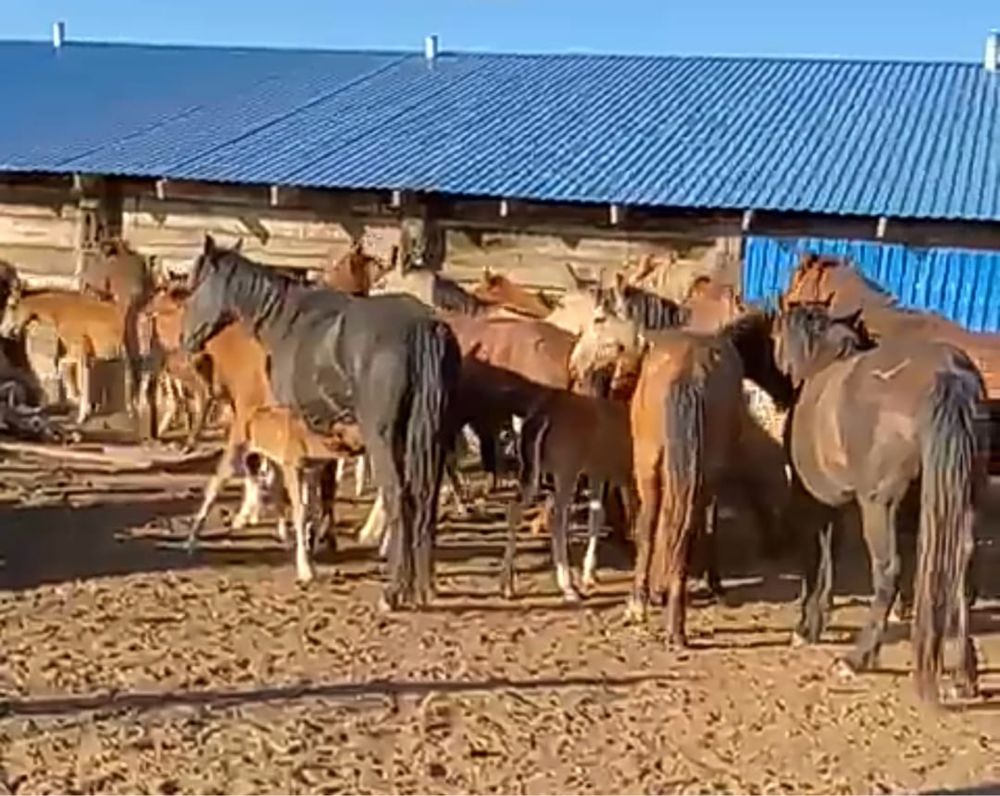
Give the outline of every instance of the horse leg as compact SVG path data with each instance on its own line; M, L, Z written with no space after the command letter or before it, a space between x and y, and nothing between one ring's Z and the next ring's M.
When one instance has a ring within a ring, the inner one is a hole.
M388 582L384 585L380 603L383 610L394 611L413 598L415 572L414 568L412 536L412 523L406 522L402 514L405 510L400 470L394 452L392 424L386 424L383 432L373 429L371 433L365 435L368 453L371 458L373 474L381 492L387 532Z
M85 352L81 350L78 360L77 373L79 400L76 423L81 426L90 416L92 411L91 402L91 376L92 358Z
M597 552L600 534L604 519L604 505L601 497L605 490L605 483L596 481L591 484L590 497L588 504L588 541L583 563L582 574L582 583L585 588L593 588L597 583L596 571L597 567Z
M209 480L205 492L201 506L192 523L187 540L187 547L189 552L193 552L197 545L197 537L203 527L209 513L226 481L234 474L236 457L242 453L243 445L241 441L230 439L220 459L215 472Z
M248 473L244 476L244 491L242 503L230 526L234 530L240 530L245 528L249 525L257 525L260 521L261 495L261 485L257 473ZM259 474L263 474L271 464L262 459Z
M704 569L707 589L710 596L713 600L720 602L724 600L725 594L718 568L719 550L719 544L717 534L718 512L718 501L713 498L708 503L705 513L704 532L699 536L704 555Z
M636 476L638 510L636 514L634 540L636 548L636 554L633 577L633 586L626 610L626 619L644 619L649 600L649 563L659 509L660 490L661 486L655 467L646 472L637 471Z
M553 498L551 545L558 585L566 602L580 602L581 596L573 584L569 562L568 539L569 512L575 490L575 484L556 474Z
M967 559L969 563L963 574L960 590L961 598L958 605L956 621L956 631L958 646L958 660L955 672L955 688L959 697L969 699L976 697L978 690L978 655L970 633L970 611L974 594L971 582L973 571L972 563L974 540L970 539L968 544Z
M321 467L318 474L319 478L319 498L321 510L321 520L312 539L312 551L314 555L319 551L320 542L325 539L332 552L336 551L335 516L335 508L336 494L338 483L336 465L332 462L326 462Z
M276 536L282 544L287 546L289 541L288 528L288 518L290 506L286 486L281 468L272 468L273 476L268 491L277 512Z
M864 536L871 560L872 579L874 594L869 617L856 639L855 646L844 658L844 662L855 672L872 668L876 664L889 612L897 596L899 565L896 540L896 518L898 503L892 502L888 503L869 498L859 499Z
M380 488L364 524L357 534L357 540L359 544L367 546L377 542L381 545L384 540L385 530L385 511L384 498Z
M295 563L297 580L302 583L306 583L312 580L314 576L310 560L306 524L307 518L309 479L296 465L286 465L282 468L286 488L292 510L292 519L296 540Z
M364 453L356 458L355 463L355 498L361 498L365 492L367 469L367 460Z
M208 417L214 401L209 385L203 385L198 388L196 397L197 405L197 412L185 443L185 449L192 450L203 432Z
M507 517L507 537L503 562L501 567L500 580L501 593L507 599L513 599L515 592L515 564L517 534L521 524L525 508L533 503L536 497L536 491L534 479L528 481L520 485L519 494L508 506Z
M445 456L445 470L451 490L452 499L456 513L461 517L467 517L471 513L466 502L467 496L467 490L463 483L459 472L457 456L454 451Z

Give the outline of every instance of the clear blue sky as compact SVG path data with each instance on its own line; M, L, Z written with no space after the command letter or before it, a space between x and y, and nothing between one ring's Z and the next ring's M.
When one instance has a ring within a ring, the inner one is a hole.
M424 34L439 33L444 49L543 52L559 51L676 54L830 55L852 57L980 60L987 30L1000 27L1000 0L377 0L40 0L0 0L0 37L9 39L48 38L52 20L65 19L70 38L169 43L232 44L341 48L420 49Z

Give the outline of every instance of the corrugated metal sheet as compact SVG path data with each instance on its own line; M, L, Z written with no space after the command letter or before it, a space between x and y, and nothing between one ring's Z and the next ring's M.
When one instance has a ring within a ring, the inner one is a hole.
M430 67L420 54L308 52L70 44L57 53L47 44L0 43L0 69L19 78L0 87L0 169L72 171L333 187L423 189L462 194L702 208L745 208L908 217L1000 220L1000 74L989 74L978 64L734 58L444 54Z
M806 251L849 257L864 274L897 298L902 306L938 313L974 331L1000 332L1000 253L944 248L919 248L864 242L812 238L786 239L753 236L746 239L744 258L743 291L747 301L771 305L786 288L799 257Z

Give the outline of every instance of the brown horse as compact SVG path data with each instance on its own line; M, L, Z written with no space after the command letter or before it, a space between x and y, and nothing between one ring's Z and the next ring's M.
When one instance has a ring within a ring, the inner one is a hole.
M265 406L255 410L246 422L242 432L246 443L247 466L251 473L258 469L253 460L257 457L263 457L275 465L281 478L278 487L280 517L278 527L279 537L285 542L284 517L285 493L290 503L295 539L297 580L308 583L313 577L307 538L307 512L318 490L318 467L329 468L331 462L349 455L359 455L363 450L363 443L356 425L338 425L322 436L313 433L298 414L287 407Z
M187 432L186 447L192 447L201 435L210 410L219 396L213 372L214 362L208 352L191 355L181 349L180 339L187 288L174 285L156 290L153 295L140 312L139 320L140 334L144 344L150 351L150 378L156 380L167 399L166 409L159 419L158 436L165 432L178 412L183 412Z
M383 264L379 259L366 253L361 241L357 239L343 256L338 259L330 261L324 269L322 282L328 287L357 296L368 296L372 286L376 282L389 270L395 267L398 248L394 247L392 259L388 265Z
M16 289L11 292L3 319L3 336L22 336L33 323L41 323L52 327L66 355L59 364L60 372L65 373L66 364L75 363L75 378L71 388L71 397L78 405L77 422L82 425L92 413L91 394L92 368L96 359L112 359L121 356L125 346L125 307L81 293L64 290L49 290L27 291Z
M554 491L546 506L557 580L565 600L573 602L581 599L570 574L567 542L569 511L581 475L586 476L590 495L588 519L588 544L583 566L583 585L587 588L596 582L597 545L602 524L603 505L600 497L606 485L620 489L624 493L627 513L631 515L635 500L632 473L632 449L627 406L622 402L576 394L562 390L545 389L525 418L519 442L520 459L519 496L510 506L508 512L508 536L500 583L505 596L513 596L516 535L525 508L534 502L544 475L552 476Z
M956 686L963 695L975 693L977 676L976 652L969 633L968 575L974 544L975 510L986 479L982 443L977 429L985 393L983 379L969 356L950 343L887 336L873 349L855 315L845 321L832 318L826 305L788 306L775 327L778 362L801 389L789 425L790 456L799 481L819 506L838 507L857 500L871 562L874 595L870 616L844 662L853 672L873 667L877 661L887 617L897 595L900 566L896 532L917 530L918 542L915 582L915 617L912 627L917 691L923 699L937 700L945 634L954 626L960 639ZM801 618L795 636L814 643L823 629L827 607L823 597L833 573L820 565L823 556L830 557L828 545L817 533L806 568ZM815 530L831 533L820 512Z
M804 257L791 277L790 285L783 298L785 304L826 302L834 316L846 316L858 311L867 330L877 340L903 336L916 340L947 342L965 351L983 376L990 399L1000 400L1000 335L972 332L936 314L905 309L898 305L896 299L866 277L847 261L832 257L809 254Z
M533 292L511 281L508 277L493 272L490 268L486 267L483 272L481 280L473 286L470 292L477 299L487 304L499 306L519 314L538 319L543 319L555 309L540 292Z
M151 401L151 393L144 390L142 369L144 364L139 337L138 319L141 309L152 296L154 285L148 261L120 238L111 238L100 243L95 257L86 258L81 278L81 291L117 305L121 309L123 320L124 346L127 364L126 401L129 412L137 417L141 400ZM155 406L150 421L155 420Z
M665 618L670 644L685 645L686 584L691 547L701 535L714 536L715 496L737 454L741 420L745 408L741 384L743 372L737 351L727 338L671 331L654 334L642 358L630 412L635 477L639 496L639 510L634 533L636 552L633 589L628 614L644 616L650 598L666 598ZM710 587L717 577L709 567Z

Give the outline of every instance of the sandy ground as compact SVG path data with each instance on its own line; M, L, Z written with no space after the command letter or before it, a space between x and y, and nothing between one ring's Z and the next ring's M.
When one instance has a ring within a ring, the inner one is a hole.
M523 536L519 556L519 599L509 604L496 595L496 572L501 552L500 502L486 506L483 520L446 523L440 538L439 601L428 613L383 617L374 610L380 566L369 552L349 545L320 563L318 580L305 589L295 584L290 554L273 540L269 526L227 536L219 524L192 560L178 546L205 475L104 476L8 461L0 466L3 500L0 543L0 792L603 792L916 792L947 789L1000 790L1000 486L995 482L980 570L982 595L973 620L983 656L983 699L962 709L937 711L917 705L908 676L909 650L906 627L894 625L878 672L845 682L830 667L864 616L868 565L856 543L843 546L835 623L820 646L794 650L787 645L797 590L791 567L757 563L736 522L725 524L728 605L694 604L690 621L692 650L668 652L656 622L645 628L622 624L627 561L610 549L603 555L602 586L580 607L564 607L557 598L543 538ZM345 533L364 508L345 502L340 512Z

